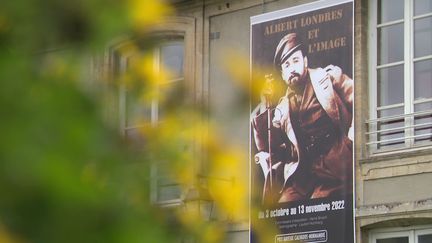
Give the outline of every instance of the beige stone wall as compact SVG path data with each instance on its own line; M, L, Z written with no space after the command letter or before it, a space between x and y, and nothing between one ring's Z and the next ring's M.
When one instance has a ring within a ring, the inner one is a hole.
M365 134L367 130L365 123L369 115L369 91L368 64L369 52L368 45L369 31L368 20L369 4L367 0L359 0L355 2L356 8L356 17L355 21L356 37L355 61L356 65L355 73L356 111L355 123L356 127L356 208L357 242L368 242L368 234L370 230L389 227L408 226L431 224L432 208L432 150L425 148L416 151L402 150L391 153L372 156L366 147L367 138Z
M365 145L367 141L366 133L367 129L365 123L369 116L369 69L368 60L369 56L368 39L368 0L355 0L355 129L355 159L356 163L355 172L356 178L355 189L357 242L368 243L368 232L372 229L407 225L426 224L432 224L432 149L424 149L416 151L397 151L391 154L381 155L370 155ZM187 40L191 51L186 53L192 61L190 68L190 77L196 102L208 108L210 116L221 124L226 124L220 129L226 134L231 134L233 141L237 141L247 152L249 135L248 120L249 108L235 113L227 111L232 107L236 107L239 90L234 86L229 77L221 67L223 52L227 47L234 48L245 56L249 57L249 17L258 14L272 11L310 2L306 0L287 1L249 0L233 0L229 1L213 0L200 1L196 0L177 2L177 15L183 17L189 23L188 31L193 31L192 39ZM248 242L248 220L247 215L242 222L237 222L229 228L229 242ZM102 67L110 67L105 58L95 69ZM244 178L236 178L242 180L249 180L246 173ZM244 168L250 168L246 160Z

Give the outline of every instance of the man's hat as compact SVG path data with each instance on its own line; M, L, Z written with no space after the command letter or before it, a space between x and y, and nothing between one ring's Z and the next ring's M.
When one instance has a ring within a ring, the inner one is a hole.
M277 47L275 53L274 60L274 64L277 69L280 69L280 65L285 62L288 57L293 53L298 50L301 49L302 45L303 44L299 43L298 38L296 33L289 33L282 38Z

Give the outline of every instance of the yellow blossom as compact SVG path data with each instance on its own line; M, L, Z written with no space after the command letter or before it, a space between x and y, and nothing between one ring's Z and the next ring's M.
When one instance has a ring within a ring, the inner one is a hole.
M134 25L140 28L144 28L156 23L160 22L161 18L166 15L173 11L172 7L160 0L129 0L129 11L131 19Z

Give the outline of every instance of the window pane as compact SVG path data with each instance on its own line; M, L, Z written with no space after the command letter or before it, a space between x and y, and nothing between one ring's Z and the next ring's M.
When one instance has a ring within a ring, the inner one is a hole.
M378 148L391 148L400 147L404 146L404 134L405 132L404 127L405 123L404 122L404 118L396 118L392 119L387 119L383 121L378 122L378 126L377 129L380 130L377 137L378 141L383 141L379 145L378 143ZM404 113L403 107L399 107L397 108L389 109L378 111L378 116L381 118L400 115ZM384 141L385 140L393 140L391 141Z
M181 196L181 188L178 182L175 181L168 175L173 173L173 168L169 166L169 163L161 163L157 165L157 197L158 201L163 201L175 199L179 199Z
M403 82L404 74L403 65L399 65L392 67L379 69L377 74L378 80L378 106L384 106L394 104L403 103L404 99L404 87Z
M415 98L416 100L424 98L432 98L432 60L426 60L424 61L416 62L414 65L414 80Z
M415 0L414 5L414 14L417 15L426 14L424 13L432 12L432 0Z
M158 116L159 120L164 120L164 117L168 114L172 115L184 108L183 104L185 100L184 94L185 96L184 87L182 82L174 82L160 85L159 89L159 93Z
M418 238L418 243L428 243L432 242L432 234L427 234L429 235L420 235Z
M403 30L404 32L403 23L384 27L378 29L378 65L386 64L403 60L404 49L404 45Z
M396 238L379 239L377 239L376 243L408 243L409 241L408 237L398 237Z
M379 0L378 3L378 24L379 24L391 21L403 19L404 13L404 0Z
M414 41L415 57L419 57L428 55L432 54L432 17L427 17L429 18L424 18L416 20L415 19L414 28Z
M139 125L151 121L151 105L149 104L145 104L139 100L139 98L137 92L127 92L125 93L126 97L126 125L127 127Z
M144 137L142 132L141 131L142 128L141 127L139 128L127 129L125 132L125 136L130 143L128 144L132 147L130 148L142 149L145 144L145 137Z
M416 135L415 142L416 144L429 143L432 141L432 135L430 135L432 132L432 120L432 114L424 114L426 115L416 116L415 119L415 126L416 124L415 133L415 137ZM432 109L432 102L426 102L428 103L416 104L415 106L415 110L416 112L427 111L431 111Z
M179 185L177 184L175 185L163 186L159 186L158 189L158 196L157 194L158 200L159 202L164 201L178 199L182 198L181 197L181 189Z
M131 77L133 78L130 83L125 83L125 90L124 94L125 98L125 123L126 127L136 126L151 121L151 104L144 102L140 99L140 95L139 89L136 85L137 81L136 77ZM127 69L131 70L133 68L139 68L141 64L142 55L137 54L127 58ZM132 74L136 72L136 70L132 70Z
M183 77L183 67L184 53L184 49L183 42L179 41L175 41L177 42L170 42L161 46L160 53L161 60L161 65L162 65L167 69L168 69L170 75L169 76L170 79L174 79Z

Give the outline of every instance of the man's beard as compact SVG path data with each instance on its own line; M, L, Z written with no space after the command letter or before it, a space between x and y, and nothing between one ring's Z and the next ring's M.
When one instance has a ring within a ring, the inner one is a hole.
M300 74L296 73L293 73L288 79L288 85L292 86L293 85L298 85L300 82L301 77Z

